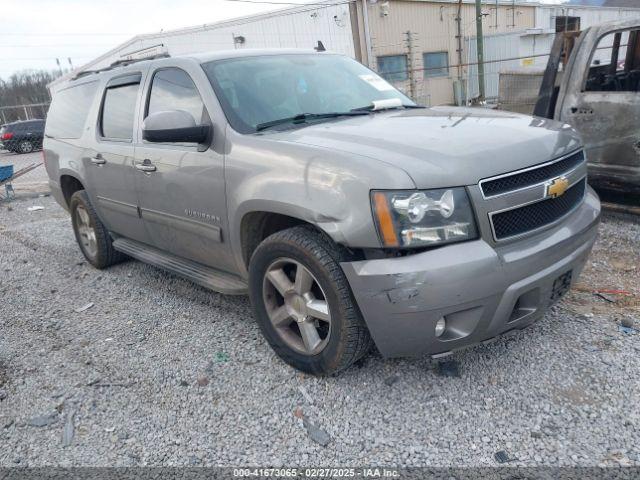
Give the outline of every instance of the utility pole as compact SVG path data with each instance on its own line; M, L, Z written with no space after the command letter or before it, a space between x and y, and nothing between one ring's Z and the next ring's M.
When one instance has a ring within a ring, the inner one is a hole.
M411 31L405 32L407 48L408 68L409 91L409 95L412 100L417 101L415 87L415 78L413 64L413 54L414 52L413 35Z
M485 87L484 66L483 43L483 39L482 20L483 20L481 4L481 0L475 0L476 14L476 37L477 59L478 82L479 96L478 101L483 103L485 99Z
M457 57L458 62L457 71L457 76L459 81L462 81L462 70L463 58L462 54L463 50L462 39L462 25L461 27L462 19L461 17L462 13L462 0L458 0L457 12L455 19L456 23Z
M362 0L363 21L364 31L364 40L367 57L366 65L371 68L373 67L373 58L371 42L370 30L368 12L368 0Z

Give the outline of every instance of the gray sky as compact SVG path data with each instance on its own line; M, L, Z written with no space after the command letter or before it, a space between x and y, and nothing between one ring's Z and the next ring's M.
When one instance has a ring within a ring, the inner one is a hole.
M7 78L12 72L28 69L57 69L55 58L59 58L64 68L68 68L68 56L76 68L135 35L197 25L265 11L283 8L287 6L243 3L223 0L137 0L133 1L113 0L1 0L2 13L0 17L0 77ZM300 0L272 0L300 3L306 3Z

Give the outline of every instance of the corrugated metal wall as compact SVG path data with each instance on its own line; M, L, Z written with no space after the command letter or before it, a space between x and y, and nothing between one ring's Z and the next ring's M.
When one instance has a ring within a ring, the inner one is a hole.
M525 31L494 35L488 35L484 37L485 65L485 93L487 101L496 101L499 96L499 78L501 72L511 72L524 68L528 68L539 71L545 68L551 47L556 34L540 33L533 33ZM473 65L469 67L468 78L468 97L473 98L479 95L477 70L477 66ZM468 53L467 62L472 63L477 63L476 36L465 38Z

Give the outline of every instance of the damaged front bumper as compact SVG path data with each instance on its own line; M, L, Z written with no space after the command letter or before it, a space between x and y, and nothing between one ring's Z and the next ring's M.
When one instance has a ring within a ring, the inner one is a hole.
M589 188L584 203L558 226L534 236L494 248L482 239L443 247L404 257L346 262L341 264L376 346L384 356L389 357L443 354L484 341L513 329L521 329L543 316L551 304L558 299L579 276L595 241L600 214L600 203L594 192ZM446 320L446 329L438 338L435 334L435 323L442 318Z

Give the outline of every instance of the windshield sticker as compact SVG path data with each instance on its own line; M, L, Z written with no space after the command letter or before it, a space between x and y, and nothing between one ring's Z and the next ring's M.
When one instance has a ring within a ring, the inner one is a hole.
M369 74L365 74L363 75L358 75L361 79L368 83L379 91L385 91L394 90L394 87L381 77L375 75Z

